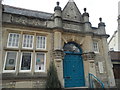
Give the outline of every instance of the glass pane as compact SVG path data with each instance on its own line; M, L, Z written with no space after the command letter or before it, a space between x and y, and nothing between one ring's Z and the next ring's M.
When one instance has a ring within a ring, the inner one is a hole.
M98 46L97 42L93 42L93 45L94 51L98 51Z
M8 46L14 47L18 47L19 35L20 34L14 33L10 33L8 41Z
M9 37L8 46L12 46L11 43L12 41L12 37Z
M30 47L32 47L33 40L32 42L33 39L33 36L31 36L30 41Z
M46 41L46 37L44 36L37 36L37 42L36 40L37 44L37 48L45 49Z
M80 52L79 48L77 47L73 44L68 44L66 45L65 45L64 49L65 51L76 52Z
M24 35L23 47L30 48L32 48L33 42L33 36L31 35Z
M21 66L21 70L30 70L31 64L31 53L24 52L22 55L22 61Z
M5 69L6 70L15 70L16 58L17 52L7 52L6 60Z
M24 35L23 40L23 47L25 47L26 43L26 35Z
M15 42L16 36L14 33L13 36L12 46L15 46Z
M41 37L37 36L37 42L36 40L37 44L37 48L40 48L40 38Z
M44 36L43 41L43 48L45 48L45 41L46 41Z
M16 44L17 47L18 45L19 35L17 35Z
M42 48L42 37L40 37L40 48Z
M36 56L36 63L35 70L44 70L44 61L45 57L44 59L44 54L40 53L37 53Z

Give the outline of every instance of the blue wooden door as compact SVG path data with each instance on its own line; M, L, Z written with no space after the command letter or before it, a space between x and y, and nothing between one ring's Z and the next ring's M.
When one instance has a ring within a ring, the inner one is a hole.
M80 87L85 86L84 75L84 71L82 58L80 54L81 53L77 53L67 52L64 58L63 65L63 67L64 71L63 69L64 73L63 71L64 75L64 83L65 87Z

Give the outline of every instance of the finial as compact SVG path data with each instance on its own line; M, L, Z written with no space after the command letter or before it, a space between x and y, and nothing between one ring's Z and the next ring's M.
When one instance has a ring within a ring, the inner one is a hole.
M82 9L84 10L83 16L88 16L89 18L89 13L85 12L87 11L87 8Z
M102 22L102 18L101 17L99 18L100 22L98 25L98 27L103 26L105 27L106 26L104 22Z
M56 10L60 10L61 12L61 7L59 5L59 1L56 2L57 6L54 8L54 12Z
M84 8L84 12L86 12L86 10L88 9Z
M59 6L59 2L57 0L57 6Z
M102 22L102 18L101 17L99 18L100 22Z

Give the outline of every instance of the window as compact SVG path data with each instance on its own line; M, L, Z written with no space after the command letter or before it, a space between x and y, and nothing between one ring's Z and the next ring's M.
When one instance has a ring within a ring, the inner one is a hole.
M20 71L24 71L22 72L26 71L30 71L31 69L31 61L32 57L31 52L23 52L21 58L21 62Z
M75 52L80 53L80 49L75 45L73 43L69 43L64 46L64 51Z
M4 66L4 72L7 71L5 72L10 71L15 71L16 69L16 64L17 56L17 52L13 51L8 51L10 52L6 52L6 54Z
M93 49L95 53L98 53L99 52L98 43L99 42L95 41L93 43Z
M46 59L45 56L46 58L45 53L39 53L41 52L37 53L36 54L35 66L35 70L36 72L39 71L45 71L45 63Z
M17 33L8 33L8 36L7 41L8 39L6 46L9 49L5 49L6 52L5 57L3 68L3 73L14 73L19 70L20 73L29 73L33 71L36 72L45 72L46 60L46 53L42 50L46 50L46 46L47 40L46 34L45 36L40 36L40 34L38 33L33 32L33 34L29 34L25 32L21 33L20 31ZM21 55L19 56L18 57L18 52ZM34 44L34 42L35 43L35 47ZM34 52L34 57L33 55ZM22 37L22 41L21 39ZM35 39L35 42L34 41ZM19 44L20 43L22 44ZM17 66L18 65L20 66Z
M29 49L33 48L33 35L23 35L23 48L29 48Z
M19 34L15 33L9 33L8 41L7 46L8 47L13 47L17 48L19 43Z
M36 43L36 45L37 49L46 49L46 37L44 36L37 36Z

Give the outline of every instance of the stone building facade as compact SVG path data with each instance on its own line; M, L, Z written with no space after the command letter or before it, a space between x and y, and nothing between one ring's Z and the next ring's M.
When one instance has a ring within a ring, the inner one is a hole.
M57 2L57 6L54 9L54 13L49 13L37 11L28 10L5 5L2 5L2 16L3 14L2 21L2 42L3 40L2 46L3 50L2 51L2 78L3 88L44 88L45 83L47 75L47 71L49 68L50 61L54 61L57 69L59 79L61 83L63 88L72 87L90 87L89 78L89 73L99 78L103 82L105 87L114 87L115 85L114 77L112 69L112 66L108 52L107 39L110 36L106 34L105 29L105 23L102 22L102 18L100 18L100 22L97 27L93 27L89 19L89 13L87 13L85 8L82 15L73 0L69 0L63 10L61 8L59 5L59 2Z

